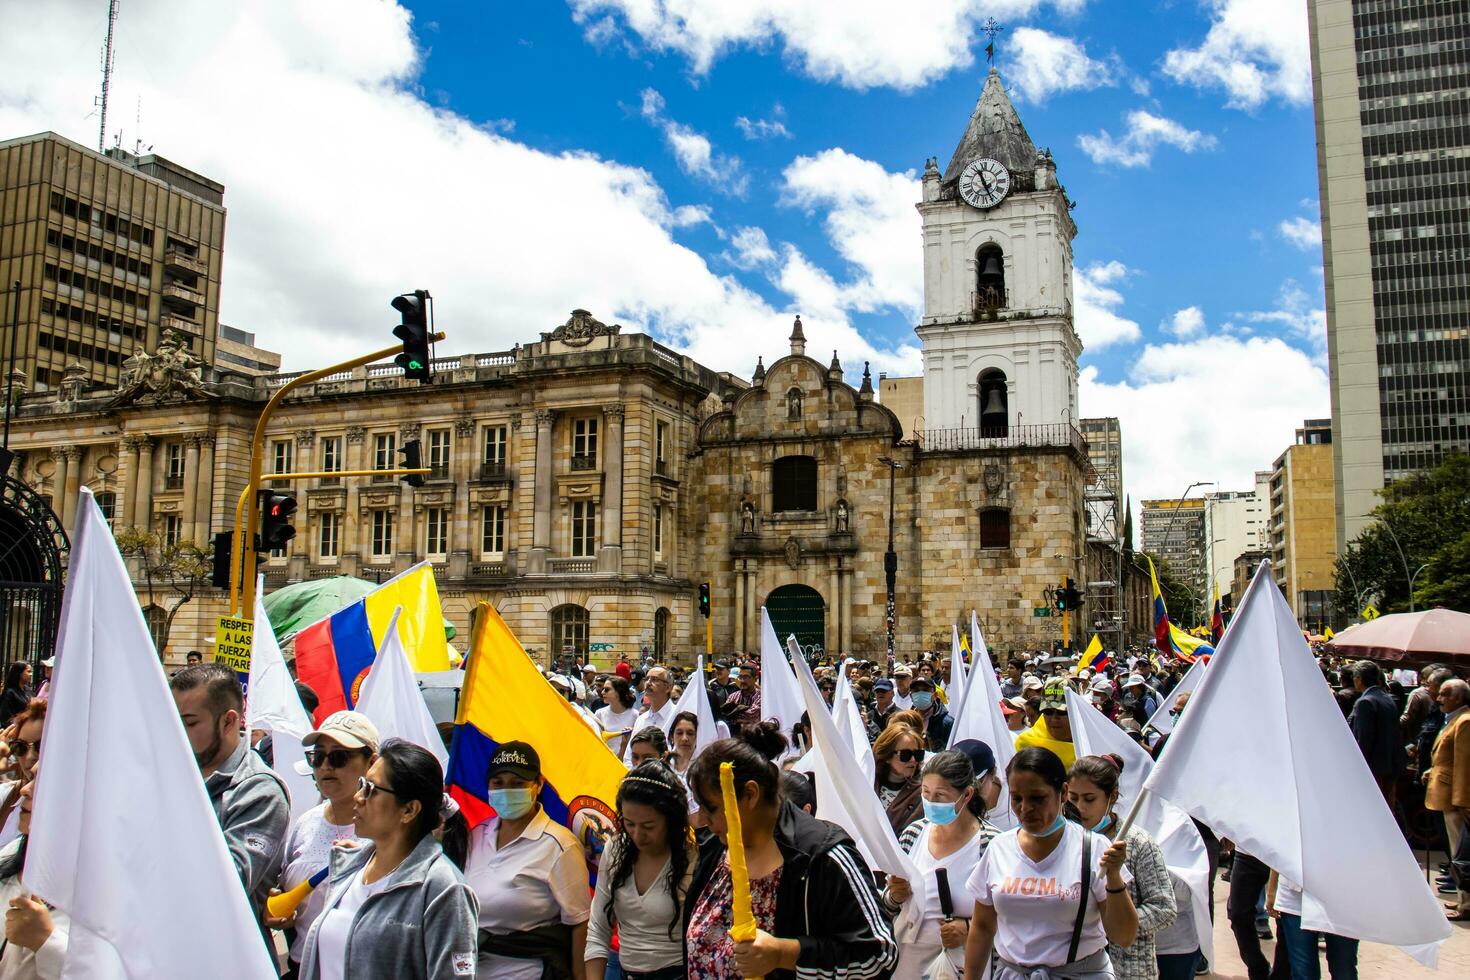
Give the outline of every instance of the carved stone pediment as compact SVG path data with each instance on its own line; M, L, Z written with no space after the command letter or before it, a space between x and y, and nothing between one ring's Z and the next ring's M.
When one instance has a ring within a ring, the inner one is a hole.
M204 364L199 358L186 349L183 335L174 330L165 330L155 353L151 354L140 348L122 363L122 370L116 394L112 402L114 406L135 403L153 404L210 397L202 379Z
M620 325L608 325L598 320L588 311L575 308L567 322L559 326L548 335L543 335L549 340L556 341L571 347L581 347L589 344L598 337L618 334L621 329Z

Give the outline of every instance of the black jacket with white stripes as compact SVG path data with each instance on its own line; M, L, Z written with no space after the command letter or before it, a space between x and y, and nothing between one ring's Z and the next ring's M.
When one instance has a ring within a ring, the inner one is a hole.
M776 901L774 936L800 941L800 951L795 973L779 970L767 975L770 980L887 980L897 964L898 950L889 918L880 903L873 876L846 832L782 801L774 836L784 860ZM725 848L714 834L703 839L684 909L686 935L694 909L724 855Z

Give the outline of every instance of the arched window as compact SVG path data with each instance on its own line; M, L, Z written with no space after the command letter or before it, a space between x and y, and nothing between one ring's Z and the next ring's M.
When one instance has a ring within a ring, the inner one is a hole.
M794 511L815 511L817 507L817 490L818 468L814 456L785 456L774 461L772 468L772 508L773 512Z
M94 494L94 500L108 525L112 527L116 511L116 496L114 492L103 491Z
M987 243L978 249L976 255L976 295L975 307L977 312L993 312L1007 307L1003 253L1000 247L993 243Z
M796 421L802 419L802 399L803 397L801 389L797 387L792 387L787 394L787 414L788 420Z
M653 641L655 661L661 663L667 659L668 649L668 637L670 614L668 608L660 608L655 612Z
M985 549L1008 549L1010 545L1010 511L1003 508L988 508L980 511L979 517L980 527L980 548Z
M1007 381L1005 373L998 369L992 368L981 372L977 380L979 403L980 434L982 438L1004 438L1008 433L1009 414Z
M156 649L161 657L167 641L167 612L163 607L153 604L142 609L145 621L153 640Z
M568 604L554 608L550 614L550 639L552 662L559 662L564 655L573 657L586 654L588 647L589 625L589 615L585 607Z

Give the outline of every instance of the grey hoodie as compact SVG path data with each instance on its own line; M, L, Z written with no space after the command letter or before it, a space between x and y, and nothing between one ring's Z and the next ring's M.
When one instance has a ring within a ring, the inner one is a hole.
M475 896L433 836L428 834L387 878L382 890L369 896L354 917L348 940L342 977L368 977L401 980L449 980L475 976L477 960L478 904ZM375 846L369 843L355 849L333 848L327 903L307 934L300 972L301 980L318 980L321 974L318 958L318 935L323 922L372 855Z
M220 822L228 849L255 916L259 920L270 889L279 878L280 861L290 821L287 793L278 778L242 738L240 743L221 767L204 780L208 796Z

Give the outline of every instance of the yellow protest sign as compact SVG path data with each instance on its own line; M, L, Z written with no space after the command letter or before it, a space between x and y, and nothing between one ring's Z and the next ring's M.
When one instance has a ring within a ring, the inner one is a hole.
M238 673L249 674L253 632L253 623L250 619L220 616L217 623L215 662L225 664Z
M1365 621L1371 621L1377 618L1381 615L1379 611L1374 605L1369 604L1362 610L1360 614Z

